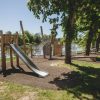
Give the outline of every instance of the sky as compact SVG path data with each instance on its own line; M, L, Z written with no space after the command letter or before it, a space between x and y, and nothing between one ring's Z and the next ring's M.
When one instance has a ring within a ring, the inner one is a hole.
M19 21L22 20L23 24L24 30L27 30L32 33L40 33L40 26L44 27L43 28L43 32L46 34L50 34L50 30L52 26L48 23L47 22L43 23L42 24L42 20L40 20L36 19L32 13L33 12L30 12L27 6L27 0L0 0L0 30L4 30L2 31L5 32L9 31L13 32L13 33L17 31L20 32L21 32L20 25ZM58 36L56 37L61 37L62 35L61 29L58 30Z

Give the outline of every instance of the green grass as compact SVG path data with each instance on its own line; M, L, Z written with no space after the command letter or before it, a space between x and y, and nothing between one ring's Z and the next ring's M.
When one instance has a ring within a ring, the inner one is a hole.
M23 98L28 96L30 99L31 100L78 100L73 94L68 92L64 90L58 90L60 91L54 90L48 90L40 89L29 86L24 86L17 84L5 82L4 81L2 85L0 85L0 100L18 100L18 99L20 100L20 98ZM3 88L3 92L2 90ZM31 96L30 94L31 92Z
M96 59L96 61L100 61L100 56L97 56Z
M10 62L10 58L6 58L6 61L9 62ZM13 57L14 62L16 59L16 57ZM0 61L1 63L1 59L0 57Z
M83 61L73 60L72 63L72 65L66 64L63 65L71 69L78 71L79 67L75 66L77 65L81 67L88 68L86 67L96 68L100 68L100 63L92 62L87 61ZM81 71L80 69L79 71Z
M13 83L3 82L0 87L1 87L0 90L1 90L0 93L0 100L16 100L22 96L25 92L26 90L30 90L25 86L18 85Z
M74 70L68 75L67 73L67 77L68 76L70 77L68 78L75 79L76 83L74 87L73 88L69 88L69 91L73 93L79 98L84 99L84 97L83 95L82 97L83 94L88 95L90 96L86 97L85 98L87 100L87 99L92 100L100 100L100 62L97 63L95 62L79 61L75 60L72 62L72 65L64 65L67 67L69 67L67 68ZM90 99L88 98L93 97Z
M62 65L65 66L72 70L72 72L70 73L65 73L64 77L66 78L62 80L57 79L59 80L58 81L64 81L68 80L68 83L65 84L67 85L63 88L59 87L62 89L60 90L49 90L36 88L29 86L25 86L12 83L4 82L4 83L0 85L0 100L21 100L20 98L26 97L27 99L27 95L30 99L28 100L100 100L100 63L91 62L81 61L74 60L72 63L72 65L68 65L64 64ZM55 81L57 82L57 80Z

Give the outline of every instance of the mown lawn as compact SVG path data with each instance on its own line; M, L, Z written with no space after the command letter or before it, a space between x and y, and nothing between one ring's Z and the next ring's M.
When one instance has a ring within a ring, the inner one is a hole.
M83 61L79 61L75 60L76 61L73 61L72 65L63 65L73 70L72 72L65 75L65 80L76 80L73 82L75 82L73 86L69 87L63 88L60 90L49 90L41 89L29 86L24 86L17 84L5 82L0 82L0 100L100 100L100 63L90 62Z
M48 90L40 89L28 86L24 86L17 84L5 82L0 82L0 100L79 100L75 97L74 97L73 93L69 93L68 91L64 90L56 91L58 90Z

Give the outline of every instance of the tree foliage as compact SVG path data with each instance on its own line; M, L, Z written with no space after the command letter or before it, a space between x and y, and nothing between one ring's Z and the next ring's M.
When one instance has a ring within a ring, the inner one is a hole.
M96 33L100 25L100 1L98 0L29 0L28 5L29 10L33 12L34 16L39 19L42 18L42 22L47 21L48 18L49 20L49 22L57 25L61 25L63 29L65 40L65 54L66 54L65 58L65 62L67 63L71 63L71 44L72 42L77 36L78 31L82 32L87 31L88 31L86 46L87 50L86 52L89 53L90 46L94 35L94 33Z
M46 19L49 19L49 22L54 24L55 22L57 25L61 25L63 28L64 32L66 36L66 43L65 45L66 51L65 55L66 54L65 58L66 56L65 62L67 63L71 63L71 43L73 39L75 36L75 20L76 12L78 7L82 1L83 0L29 0L28 5L29 10L33 12L34 16L39 19L42 18L44 19L42 20L43 22L48 20Z
M81 10L80 8L77 14L78 16L77 15L77 20L76 24L77 26L77 30L85 33L85 31L88 31L87 38L85 38L86 40L85 44L86 42L86 55L89 55L90 51L91 43L93 44L96 39L95 40L96 34L97 32L100 27L100 8L99 4L100 6L100 1L98 0L87 0L84 5L81 6Z
M42 39L40 35L41 34L34 34L33 37L33 43L38 44L42 43L41 42L41 38Z

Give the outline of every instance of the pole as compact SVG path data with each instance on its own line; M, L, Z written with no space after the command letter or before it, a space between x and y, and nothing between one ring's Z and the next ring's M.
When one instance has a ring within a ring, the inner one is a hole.
M10 49L10 59L11 67L14 68L13 63L13 52L11 46ZM8 41L7 42L9 41L12 45L13 41L13 38L12 40L11 32L7 32L8 36L7 34Z
M17 67L19 67L19 59L18 55L16 55L16 59ZM18 32L16 32L16 44L18 47Z
M25 33L23 27L22 21L20 21L20 26L22 31L23 37L23 39L24 51L26 54L26 48L25 37Z
M5 49L5 36L4 36L2 31L0 31L1 35L1 54L2 60L1 58L2 62L2 67L3 75L5 78L6 74L6 62Z
M40 26L41 32L42 40L43 38L43 30L42 26Z

